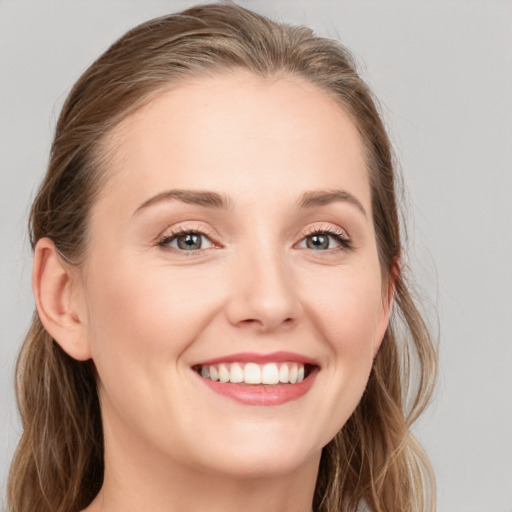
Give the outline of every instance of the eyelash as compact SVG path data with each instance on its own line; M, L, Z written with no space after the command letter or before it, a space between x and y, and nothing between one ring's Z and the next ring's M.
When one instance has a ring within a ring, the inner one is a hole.
M334 228L330 226L324 226L308 230L304 234L299 243L306 241L310 237L317 235L324 235L333 239L339 246L317 252L329 252L339 250L343 250L347 251L353 249L352 241L346 232L340 228ZM180 227L172 232L161 237L158 242L158 246L165 250L176 249L170 247L169 244L174 241L180 236L190 234L196 235L207 238L213 247L220 247L212 241L212 235L205 230L201 229L186 227ZM200 248L200 249L183 250L177 249L181 252L196 253L207 249Z
M333 238L338 245L338 247L325 250L326 251L318 251L321 252L328 252L338 250L343 250L347 251L353 249L353 244L351 239L347 233L340 228L335 228L331 226L322 226L317 228L313 228L305 233L301 241L305 240L310 237L317 235L325 235L331 238Z
M218 246L212 240L212 235L203 229L194 228L183 226L177 228L173 231L164 235L158 242L158 246L165 250L169 250L176 249L180 252L187 253L196 253L200 251L204 251L205 249L182 250L175 248L170 247L169 244L181 236L191 234L200 236L206 238L211 243L212 247Z

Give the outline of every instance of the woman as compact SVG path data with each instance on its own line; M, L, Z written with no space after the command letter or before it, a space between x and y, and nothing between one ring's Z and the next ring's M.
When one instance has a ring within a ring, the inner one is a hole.
M408 429L431 397L436 357L427 331L405 284L390 145L369 89L358 76L349 55L338 43L315 36L309 29L278 24L234 4L212 4L148 22L128 32L87 70L69 94L58 122L48 172L32 207L30 227L34 258L33 284L37 310L18 363L18 395L24 430L10 472L9 499L11 511L225 510L346 511L364 507L373 511L433 510L433 485L428 461ZM409 353L417 355L418 372L409 403Z

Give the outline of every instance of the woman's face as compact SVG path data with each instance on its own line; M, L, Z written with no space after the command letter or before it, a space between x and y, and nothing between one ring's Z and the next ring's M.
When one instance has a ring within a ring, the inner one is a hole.
M91 212L89 256L83 270L84 326L90 354L96 365L105 431L107 456L117 453L131 462L152 457L184 468L242 475L282 474L308 464L317 465L321 451L348 419L361 398L372 364L388 322L389 305L387 284L383 284L374 233L369 184L360 139L350 118L329 95L313 85L290 77L266 81L243 72L189 83L163 94L118 126L107 142L111 153L108 181Z

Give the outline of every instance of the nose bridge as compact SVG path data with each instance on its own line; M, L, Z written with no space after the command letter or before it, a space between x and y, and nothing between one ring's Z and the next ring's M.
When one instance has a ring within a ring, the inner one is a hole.
M275 329L283 325L293 324L300 314L300 303L297 293L293 271L282 244L263 243L249 244L238 256L233 269L233 285L229 308L230 322L240 325L250 325L265 331Z

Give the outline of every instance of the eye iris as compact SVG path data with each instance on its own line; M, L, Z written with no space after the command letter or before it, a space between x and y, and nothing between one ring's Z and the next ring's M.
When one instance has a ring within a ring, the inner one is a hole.
M308 248L315 250L329 249L329 236L321 234L315 234L317 235L312 235L307 238L306 244Z
M182 235L177 238L177 244L180 249L187 250L195 250L200 249L202 244L201 239L201 235L194 233L188 233Z

